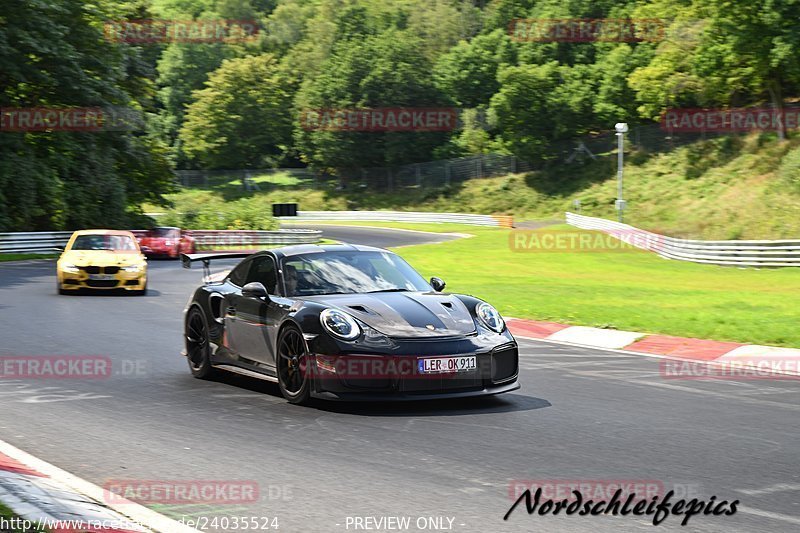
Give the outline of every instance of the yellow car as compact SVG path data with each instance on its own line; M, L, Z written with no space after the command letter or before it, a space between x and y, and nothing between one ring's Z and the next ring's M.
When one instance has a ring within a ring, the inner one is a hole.
M128 231L106 230L81 230L73 233L57 263L57 286L59 295L84 289L99 289L103 290L122 289L138 295L145 295L147 287L147 264L134 235Z

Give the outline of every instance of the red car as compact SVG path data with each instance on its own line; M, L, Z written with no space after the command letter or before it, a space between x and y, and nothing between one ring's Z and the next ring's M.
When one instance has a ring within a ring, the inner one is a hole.
M145 255L149 257L166 257L176 259L182 254L194 253L194 239L179 228L175 227L157 227L147 231L147 233L139 239L140 248Z

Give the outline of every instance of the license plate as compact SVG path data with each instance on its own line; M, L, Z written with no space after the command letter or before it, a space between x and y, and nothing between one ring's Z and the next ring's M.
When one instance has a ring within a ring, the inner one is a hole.
M115 276L110 274L89 274L89 279L94 280L106 281L110 281L115 279Z
M476 356L457 356L455 357L424 358L418 359L418 368L420 373L428 374L439 373L450 373L475 370L477 367Z

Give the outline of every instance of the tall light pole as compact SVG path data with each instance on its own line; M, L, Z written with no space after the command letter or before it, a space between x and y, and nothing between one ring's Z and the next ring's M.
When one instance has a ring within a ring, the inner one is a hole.
M627 123L617 123L615 125L616 135L618 139L618 171L617 175L618 179L618 187L617 198L615 205L618 215L619 222L624 222L624 211L626 204L623 198L623 161L624 135L629 129Z

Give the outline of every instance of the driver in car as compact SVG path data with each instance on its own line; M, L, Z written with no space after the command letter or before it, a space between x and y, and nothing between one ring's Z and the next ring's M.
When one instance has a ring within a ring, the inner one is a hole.
M297 285L298 283L297 274L297 270L294 266L287 264L285 267L284 277L285 281L287 296L292 296L296 294Z

